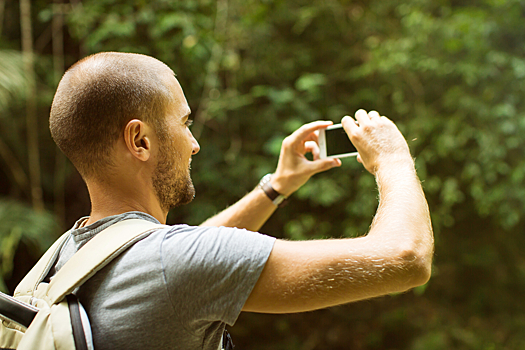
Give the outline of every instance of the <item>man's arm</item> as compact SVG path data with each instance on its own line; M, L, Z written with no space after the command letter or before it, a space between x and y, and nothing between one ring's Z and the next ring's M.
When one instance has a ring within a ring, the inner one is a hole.
M317 145L317 136L316 131L332 124L332 122L319 121L304 125L284 140L282 145L281 152L277 168L271 179L272 187L279 193L288 197L305 183L315 174L342 165L339 159L319 159L319 151ZM255 188L238 202L201 224L201 226L222 226L244 228L257 232L277 208L261 188ZM308 160L304 155L310 151L313 155L313 161Z
M277 240L259 280L244 306L243 311L274 313L283 313L307 311L406 290L425 283L429 279L433 249L433 237L428 207L405 140L393 123L375 112L367 113L361 110L356 113L357 125L351 117L343 118L343 126L359 152L358 160L376 177L380 196L379 206L368 235L361 238L294 242Z
M257 188L246 195L240 200L234 204L211 218L208 219L199 226L213 226L217 227L221 226L230 227L243 228L252 231L258 231L269 218L277 208L261 189Z

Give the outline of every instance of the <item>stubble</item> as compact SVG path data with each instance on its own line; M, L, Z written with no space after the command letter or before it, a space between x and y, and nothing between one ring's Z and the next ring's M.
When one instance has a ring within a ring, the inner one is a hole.
M181 154L177 150L171 139L167 138L161 142L163 146L160 151L157 165L153 175L153 186L160 203L162 209L168 211L171 209L191 202L195 196L195 189L190 176L190 163L186 164L182 159Z

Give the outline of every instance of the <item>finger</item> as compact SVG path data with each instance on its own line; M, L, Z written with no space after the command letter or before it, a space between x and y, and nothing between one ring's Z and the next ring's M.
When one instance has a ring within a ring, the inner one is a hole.
M348 135L358 130L359 129L359 125L357 125L355 120L351 117L349 116L345 116L341 121L341 123L347 134Z
M388 117L384 116L379 117L381 118L381 120L389 122L393 124L395 124L395 123L391 121Z
M368 114L371 120L379 119L380 118L380 114L376 111L372 110L374 111L370 111Z
M312 141L316 142L318 145L319 141L319 130L317 130L312 133L313 136L311 140Z
M315 131L325 128L334 123L330 121L316 121L303 125L289 136L290 141L292 144L296 144L300 142L309 141L315 141Z
M315 160L319 159L320 153L319 147L317 143L313 141L309 141L305 143L305 149L306 153L312 153L313 159Z
M341 166L342 163L340 159L334 158L327 158L323 159L315 160L309 163L310 168L313 174L314 174L332 169L332 168Z
M317 136L315 132L313 132L308 135L301 141L306 142L314 142L318 143L318 134Z
M357 121L358 121L360 126L363 126L369 123L370 122L370 118L368 114L365 110L361 109L360 108L357 112L356 110L355 117Z

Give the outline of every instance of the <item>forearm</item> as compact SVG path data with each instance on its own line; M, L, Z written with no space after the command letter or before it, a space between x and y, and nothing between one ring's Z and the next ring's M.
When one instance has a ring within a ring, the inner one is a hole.
M263 191L259 188L256 188L240 200L231 206L201 224L201 226L221 226L243 228L253 231L258 231L262 226L274 212L277 208Z
M385 247L397 247L402 253L408 255L404 258L414 261L413 268L417 273L421 273L421 279L428 279L430 272L433 249L433 235L428 205L426 200L412 160L407 157L391 160L381 165L375 174L379 190L379 206L368 236L372 239L378 241Z

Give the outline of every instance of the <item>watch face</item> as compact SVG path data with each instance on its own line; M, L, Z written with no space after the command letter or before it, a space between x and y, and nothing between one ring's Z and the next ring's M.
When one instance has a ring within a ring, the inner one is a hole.
M257 186L257 187L262 188L262 187L267 181L267 175L264 175L260 180Z
M270 182L272 174L270 173L271 174L267 174L262 177L258 185L258 187L262 188L265 184Z

